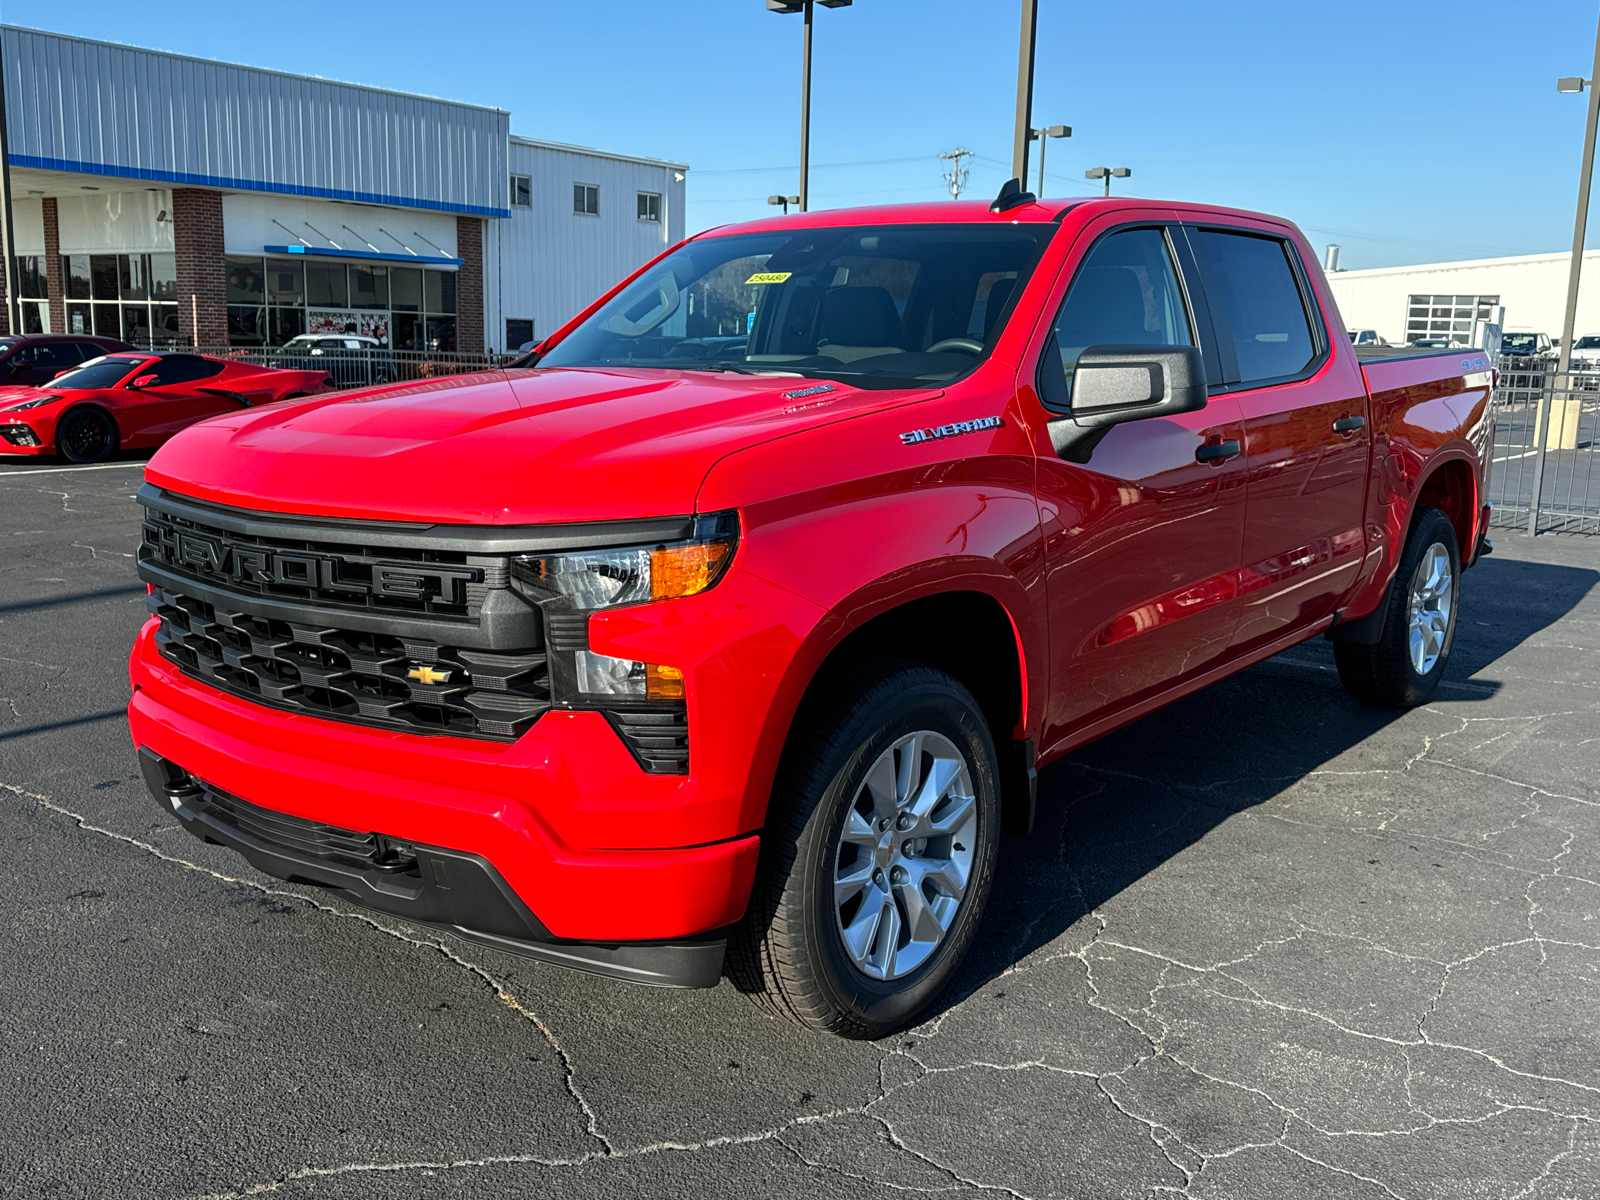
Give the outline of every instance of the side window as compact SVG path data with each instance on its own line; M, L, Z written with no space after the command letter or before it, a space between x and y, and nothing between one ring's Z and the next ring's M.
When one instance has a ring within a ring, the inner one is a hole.
M1294 375L1306 367L1317 354L1304 301L1288 256L1288 247L1279 238L1201 229L1197 236L1205 262L1207 297L1214 315L1221 317L1217 335L1229 337L1236 356L1240 383Z
M1195 342L1183 298L1164 233L1157 229L1135 229L1112 234L1095 245L1079 266L1055 324L1055 341L1066 378L1068 397L1075 364L1084 350L1097 345L1194 346Z
M23 347L16 357L41 370L60 371L77 365L81 360L75 351L75 346L71 343L33 343Z
M189 382L211 377L222 370L223 364L198 357L183 356L162 358L154 365L149 373L157 375L156 386L165 386Z

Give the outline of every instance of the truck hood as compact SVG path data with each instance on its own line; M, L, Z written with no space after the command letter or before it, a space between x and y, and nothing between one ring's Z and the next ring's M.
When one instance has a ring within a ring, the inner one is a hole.
M515 525L688 514L709 467L728 453L805 428L939 394L937 389L869 391L802 378L653 370L567 369L493 371L423 383L318 396L245 410L194 425L169 441L146 466L147 481L186 496L260 511L415 522Z

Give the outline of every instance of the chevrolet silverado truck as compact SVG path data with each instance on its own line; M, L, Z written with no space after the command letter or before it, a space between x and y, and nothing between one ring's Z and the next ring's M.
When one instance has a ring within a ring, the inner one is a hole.
M1362 702L1405 707L1428 699L1450 659L1461 570L1485 552L1493 366L1475 349L1357 356L1307 239L1288 221L1243 211L1140 199L1038 200L1010 183L998 199L797 214L708 231L665 251L507 369L254 407L185 429L148 462L139 566L152 614L131 651L131 735L156 802L197 837L235 849L267 875L331 889L359 905L544 961L656 986L733 985L800 1024L850 1037L876 1037L911 1023L933 1003L975 936L997 867L998 838L1032 829L1038 769L1124 724L1309 638L1332 638L1341 680Z

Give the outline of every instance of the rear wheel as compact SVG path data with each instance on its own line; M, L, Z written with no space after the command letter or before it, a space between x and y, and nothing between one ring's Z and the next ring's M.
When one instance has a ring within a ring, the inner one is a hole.
M870 666L843 689L833 715L814 721L785 763L763 840L763 861L747 915L730 944L729 971L736 985L776 1012L809 1027L859 1039L881 1037L912 1022L938 995L959 965L977 929L993 878L1000 811L995 753L986 721L969 692L949 675L914 664L886 660Z
M56 446L62 456L74 463L90 463L102 461L107 458L117 449L119 438L116 424L109 414L98 408L79 408L65 415L56 429Z
M1354 697L1366 703L1391 707L1412 707L1428 702L1442 677L1452 646L1459 600L1460 558L1454 526L1444 512L1430 507L1419 510L1388 593L1382 631L1376 644L1335 643L1335 658L1342 684Z

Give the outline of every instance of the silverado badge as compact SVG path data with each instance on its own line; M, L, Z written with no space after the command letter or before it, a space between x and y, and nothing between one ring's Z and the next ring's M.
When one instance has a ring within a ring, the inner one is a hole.
M1004 424L1003 419L997 415L983 418L946 424L935 428L926 428L901 433L899 437L903 444L910 445L1000 427Z

